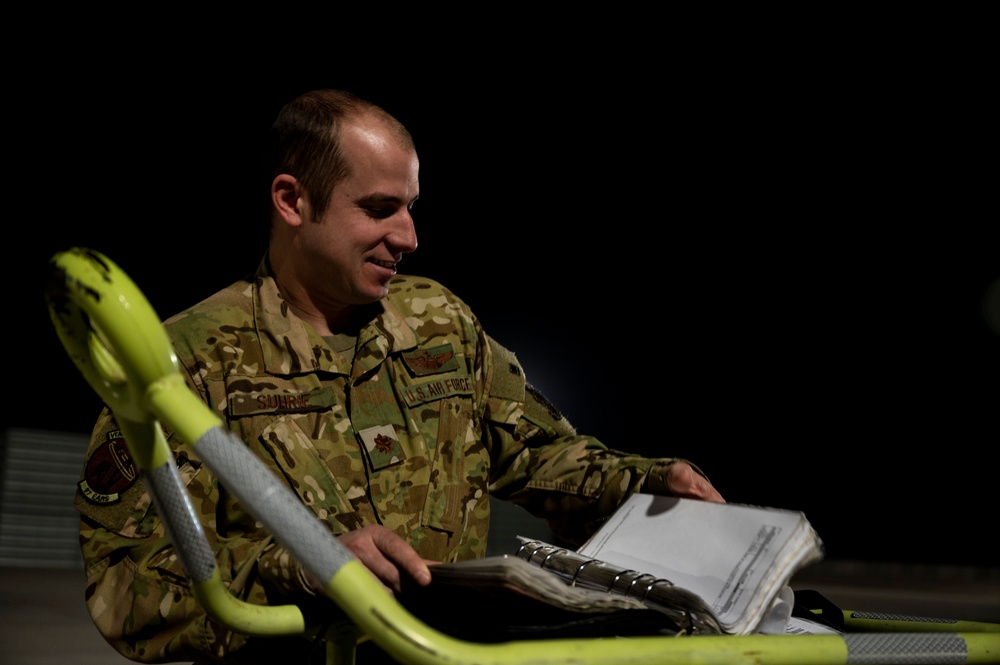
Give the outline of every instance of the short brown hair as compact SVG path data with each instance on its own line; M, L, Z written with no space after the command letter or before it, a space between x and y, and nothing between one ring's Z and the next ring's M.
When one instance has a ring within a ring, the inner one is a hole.
M294 176L301 185L313 210L314 218L319 218L326 210L335 185L350 173L350 167L340 148L340 139L344 122L352 117L370 115L380 120L405 147L413 150L413 140L407 129L393 116L380 107L347 91L331 89L322 89L308 92L288 102L280 111L271 129L270 180L283 173Z

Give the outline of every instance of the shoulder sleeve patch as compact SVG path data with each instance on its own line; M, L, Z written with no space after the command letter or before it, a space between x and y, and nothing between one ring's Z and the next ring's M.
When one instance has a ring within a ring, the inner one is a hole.
M488 337L490 347L493 357L494 370L488 391L491 396L523 403L525 397L525 378L523 370L514 353L501 345L491 337Z
M553 403L546 398L538 389L527 383L526 389L533 399L531 403L538 406L540 410L544 411L551 419L557 421L563 419L563 416Z
M79 514L113 533L130 538L146 537L157 525L156 512L153 508L151 496L147 491L137 462L132 458L123 434L109 410L105 408L94 428L83 471L74 499L74 505ZM174 453L181 478L185 483L189 482L201 466L201 462L191 457L187 451L174 449ZM168 428L163 428L165 437L172 436Z
M108 438L91 452L86 462L84 476L78 485L82 493L89 502L101 504L111 504L120 501L121 493L133 486L138 478L139 469L132 459L124 438L119 431L114 431Z
M526 388L526 398L524 410L524 417L547 430L561 436L572 436L576 434L576 430L560 411L536 388L528 384Z
M115 533L128 537L136 537L147 535L153 527L153 520L147 519L151 508L151 499L141 479L139 467L131 456L122 433L111 418L102 416L88 452L82 479L79 482L74 504L79 513Z

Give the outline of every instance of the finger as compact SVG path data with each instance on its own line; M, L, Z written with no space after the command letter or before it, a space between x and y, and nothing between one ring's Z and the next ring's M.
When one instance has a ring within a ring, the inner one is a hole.
M401 568L420 585L424 586L430 583L431 575L427 562L417 553L411 545L393 532L386 530L381 530L374 536L373 541L385 557L391 561L395 567Z
M348 532L338 537L344 545L364 566L367 570L390 590L398 590L400 586L399 570L393 562L386 558L382 550L375 541L382 527L365 527L359 530Z
M675 496L679 496L721 503L725 503L724 498L708 480L696 472L688 463L678 462L671 466L667 474L667 487Z
M368 570L377 578L391 591L400 591L401 585L399 570L395 564L385 556L373 542L369 542L367 547L360 551L358 557Z

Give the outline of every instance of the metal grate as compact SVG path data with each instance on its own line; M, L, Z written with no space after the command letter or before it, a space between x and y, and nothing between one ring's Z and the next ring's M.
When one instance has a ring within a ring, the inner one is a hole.
M81 434L29 429L12 428L5 431L0 449L0 566L43 568L83 568L78 542L78 515L73 505L77 483L83 468L89 437Z

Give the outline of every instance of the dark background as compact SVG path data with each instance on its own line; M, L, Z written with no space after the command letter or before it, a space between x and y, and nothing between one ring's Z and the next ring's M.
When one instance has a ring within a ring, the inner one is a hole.
M655 456L683 456L698 462L729 500L804 510L825 541L829 558L995 566L1000 355L996 108L983 57L972 42L959 49L861 62L771 52L626 69L583 58L471 64L459 54L430 66L402 60L391 66L256 67L233 57L131 71L121 58L65 57L51 70L13 71L8 81L8 262L5 339L7 380L3 426L88 432L101 405L59 345L42 300L48 259L60 250L82 245L105 253L134 279L163 319L255 269L264 249L255 163L270 120L288 97L314 87L346 87L382 105L410 127L421 158L421 197L415 211L420 249L403 261L402 271L439 278L467 301L495 337L518 352L532 381L560 406L577 427L614 447Z

